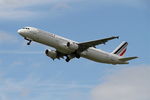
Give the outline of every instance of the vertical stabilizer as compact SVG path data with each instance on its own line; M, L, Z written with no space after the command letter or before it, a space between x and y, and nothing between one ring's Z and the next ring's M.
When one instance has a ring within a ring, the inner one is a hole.
M124 41L111 53L114 54L115 54L119 56L123 56L125 53L126 52L128 43Z

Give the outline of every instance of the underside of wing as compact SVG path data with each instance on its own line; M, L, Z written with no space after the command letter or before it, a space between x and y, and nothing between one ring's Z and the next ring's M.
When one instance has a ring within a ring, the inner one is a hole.
M89 48L90 47L95 47L97 45L104 44L110 40L115 39L120 37L117 36L112 36L112 37L101 39L92 41L84 42L78 44L79 46L79 51L81 51L81 52Z

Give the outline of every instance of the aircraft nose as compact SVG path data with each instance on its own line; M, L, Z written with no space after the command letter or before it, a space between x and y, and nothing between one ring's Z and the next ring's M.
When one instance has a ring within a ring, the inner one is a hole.
M17 32L20 34L24 33L23 32L22 29L19 29Z

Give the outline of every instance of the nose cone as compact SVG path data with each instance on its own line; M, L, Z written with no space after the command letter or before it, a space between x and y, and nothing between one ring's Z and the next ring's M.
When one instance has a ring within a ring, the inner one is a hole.
M21 33L21 29L20 28L17 32L20 34Z
M17 32L22 36L25 36L25 31L23 29L19 29Z

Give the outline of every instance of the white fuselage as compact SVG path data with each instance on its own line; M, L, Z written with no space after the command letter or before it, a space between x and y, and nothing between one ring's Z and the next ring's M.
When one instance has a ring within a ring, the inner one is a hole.
M66 44L69 42L75 43L79 43L74 41L73 41L57 35L47 32L40 30L36 28L30 27L30 29L29 30L23 29L18 30L18 33L27 39L43 44L54 48L58 51L65 54L69 54L73 52L72 50L68 48ZM83 57L94 61L97 62L112 64L127 64L127 62L124 62L119 60L121 57L117 55L103 51L99 49L93 48L95 47L91 47L81 53L81 57Z

